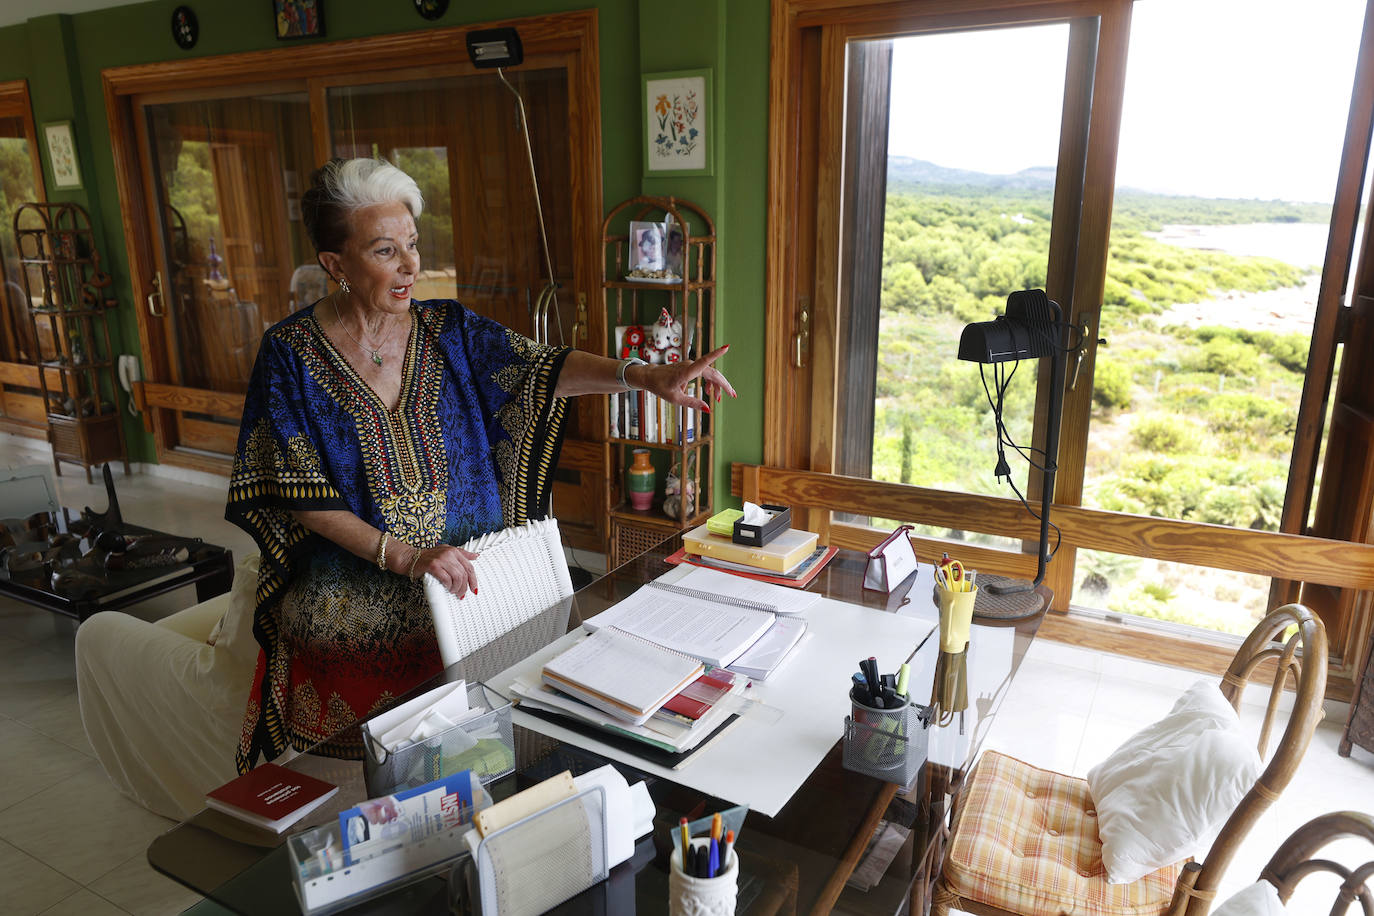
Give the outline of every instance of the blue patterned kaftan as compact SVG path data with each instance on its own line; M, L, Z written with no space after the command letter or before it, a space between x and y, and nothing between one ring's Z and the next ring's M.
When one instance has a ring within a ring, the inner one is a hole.
M253 630L261 649L236 760L241 772L292 747L351 757L361 756L358 732L350 726L442 669L421 585L379 568L300 526L290 510L346 510L402 541L419 547L461 543L483 533L544 516L551 476L561 439L565 402L552 396L567 351L538 345L453 301L415 301L398 405L391 412L334 347L315 319L315 305L303 309L266 331L247 393L225 516L252 534L262 553ZM319 746L345 728L344 737Z

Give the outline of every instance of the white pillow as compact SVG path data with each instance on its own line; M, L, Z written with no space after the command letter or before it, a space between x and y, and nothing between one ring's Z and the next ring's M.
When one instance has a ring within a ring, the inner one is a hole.
M244 664L255 665L258 649L256 639L251 632L256 605L256 590L260 561L260 554L252 553L243 558L237 566L231 588L230 605L207 639L207 643L229 653Z
M1197 842L1233 811L1260 774L1261 762L1253 743L1245 737L1236 714L1213 681L1203 680L1188 689L1165 717L1135 734L1087 774L1087 780L1096 809L1103 860L1110 884L1130 883L1159 868L1176 863L1195 853Z
M1259 881L1235 894L1213 912L1212 916L1286 916L1287 911L1280 900L1276 887L1267 881Z

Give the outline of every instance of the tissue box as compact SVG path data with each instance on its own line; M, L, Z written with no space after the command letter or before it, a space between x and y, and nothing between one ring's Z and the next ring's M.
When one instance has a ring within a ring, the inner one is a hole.
M789 507L764 504L760 507L771 514L769 519L762 524L745 523L742 519L735 521L732 539L734 543L750 546L760 547L767 544L784 531L791 527L791 512Z
M364 749L364 776L369 798L390 794L399 789L420 785L461 770L471 770L482 786L513 771L515 762L510 703L483 683L466 685L468 707L482 712L431 737L395 751L387 751L372 730L376 720L361 725ZM422 709L429 698L454 689L454 685L445 685L400 707L397 712L407 708Z

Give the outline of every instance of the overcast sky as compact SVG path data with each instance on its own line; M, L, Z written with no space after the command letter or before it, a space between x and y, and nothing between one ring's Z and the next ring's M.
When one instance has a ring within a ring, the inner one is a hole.
M1289 0L1146 0L1135 5L1116 184L1168 193L1331 202L1344 132L1363 13L1361 0L1309 0L1297 7ZM933 161L942 166L997 173L1055 164L1069 26L1053 25L899 39L894 56L889 153Z

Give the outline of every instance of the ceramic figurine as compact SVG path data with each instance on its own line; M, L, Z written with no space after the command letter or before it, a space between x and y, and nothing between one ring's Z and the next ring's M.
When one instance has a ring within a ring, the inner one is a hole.
M646 358L650 363L675 363L681 361L682 327L681 320L674 317L664 308L656 322L649 329L649 339L645 346Z

